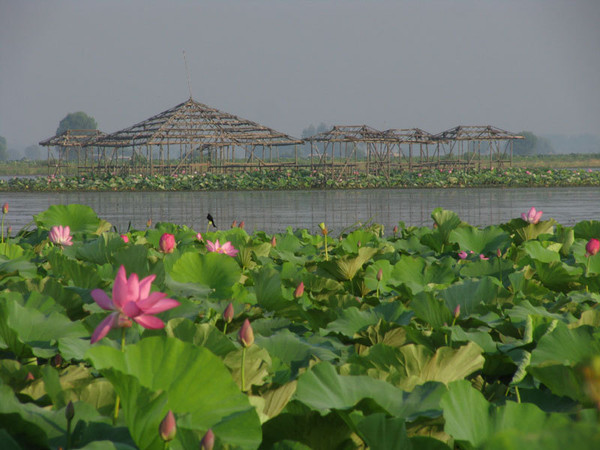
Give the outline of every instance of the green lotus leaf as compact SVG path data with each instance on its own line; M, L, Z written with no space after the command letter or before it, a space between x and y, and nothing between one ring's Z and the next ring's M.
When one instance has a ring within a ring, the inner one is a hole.
M350 416L361 437L372 450L401 450L412 449L406 430L406 427L404 418L388 417L383 413L377 413L362 417L362 415L356 413Z
M441 262L435 262L429 266L424 258L416 256L408 256L402 255L399 260L394 266L388 283L396 285L403 284L407 286L413 294L423 291L431 284L443 285L452 283L456 277L453 269L454 261L449 258L442 259Z
M442 397L441 404L443 410L445 422L444 430L460 444L468 443L473 447L478 447L482 445L497 433L512 430L522 433L530 433L565 425L569 423L569 419L562 415L556 414L548 414L531 404L508 402L504 406L494 407L486 400L481 393L472 387L470 381L460 380L450 384L447 393Z
M574 267L559 261L555 261L550 263L546 263L535 261L536 276L542 283L542 284L550 289L565 292L569 291L573 286L573 284L579 282L583 271L582 267Z
M60 204L51 206L45 211L33 217L38 227L48 229L54 226L62 225L63 226L69 226L71 233L98 233L105 229L110 228L110 224L100 220L92 208L86 205L74 204L64 205Z
M595 355L600 354L600 340L594 333L594 328L587 326L583 326L573 329L569 328L565 323L559 322L553 331L543 336L538 343L537 347L532 351L531 364L533 366L554 364L573 365L580 363Z
M352 253L356 254L360 248L364 246L368 246L369 243L373 243L374 246L378 245L378 237L374 233L364 230L356 230L349 234L345 238L342 242L341 247L348 253Z
M527 241L522 244L521 248L533 259L540 262L546 263L550 263L554 261L560 261L560 254L556 251L554 251L544 247L541 242L537 241Z
M439 299L430 292L423 291L416 294L410 306L414 312L416 317L420 319L434 328L438 329L452 322L453 316L452 312L449 310L444 301Z
M434 222L437 226L437 230L441 237L444 244L448 243L451 232L457 228L462 222L458 215L452 211L446 210L442 208L435 208L432 213L431 216Z
M177 425L203 433L210 427L223 442L243 448L254 448L260 443L261 437L260 423L255 410L249 403L246 396L241 393L222 361L207 349L169 337L147 337L135 344L126 346L123 352L107 346L93 346L86 355L94 367L110 381L122 399L125 420L136 443L142 448L163 448L156 431L167 410L171 410L180 417Z
M339 281L352 280L365 263L370 260L379 252L379 248L367 247L360 247L358 250L358 256L347 255L319 263L321 267L322 267L336 279Z
M193 283L213 289L213 296L222 299L228 298L231 294L232 290L232 286L240 280L241 272L240 268L235 259L223 254L214 253L200 254L193 252L187 252L182 255L173 265L167 273L174 281L182 283Z
M323 361L330 361L339 358L339 354L335 350L329 339L316 337L310 339L301 337L293 333L286 328L275 333L268 337L256 336L255 341L259 346L267 350L271 356L275 356L286 364L299 363L303 365L309 361L313 356Z
M34 278L37 274L37 269L36 265L31 262L26 256L16 257L18 258L10 259L5 256L0 256L0 274L9 274L18 273L21 277L26 278Z
M574 232L575 238L585 239L586 241L590 239L594 238L598 239L600 235L600 221L594 220L585 220L577 223L573 228Z
M409 323L412 316L412 312L407 312L401 303L391 303L382 305L380 307L362 311L355 307L347 308L341 311L337 319L329 323L323 333L331 333L329 332L339 333L348 337L354 337L356 333L378 323L381 318L389 322L394 322L404 326Z
M479 254L487 254L496 253L497 249L503 251L510 245L511 241L510 236L502 229L496 226L491 226L481 230L471 226L464 226L453 230L450 234L449 241L457 243L462 251L472 251Z
M199 324L194 324L191 320L183 318L176 318L168 321L165 327L166 336L174 337L182 341L191 343L198 346L205 347L218 357L223 357L237 348L230 339L229 339L213 325L207 323Z
M344 376L338 375L334 367L330 363L322 362L314 366L299 377L294 398L323 414L333 409L346 410L351 408L363 399L371 399L392 416L413 420L420 416L435 417L439 416L439 399L445 391L444 385L439 383L428 383L417 387L409 393L401 390L383 381L366 376Z
M459 304L461 308L460 311L461 317L467 317L478 312L478 305L489 305L494 303L498 297L500 290L499 286L495 283L493 278L485 277L480 280L466 279L438 292L438 296L445 301L446 305L450 311L454 311Z
M62 338L77 338L90 335L82 324L78 322L71 322L65 315L55 312L47 314L30 307L21 306L16 300L5 298L0 304L0 337L4 342L7 348L17 355L24 357L35 356L47 358L56 355L56 343Z

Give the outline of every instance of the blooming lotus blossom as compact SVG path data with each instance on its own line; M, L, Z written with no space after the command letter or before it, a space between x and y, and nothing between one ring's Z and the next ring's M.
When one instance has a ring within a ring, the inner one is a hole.
M541 218L543 213L542 211L536 211L535 207L531 207L529 211L526 213L522 213L521 216L523 220L529 223L533 224L537 224Z
M597 239L593 238L591 239L590 239L586 245L586 256L592 256L597 254L600 250L600 241Z
M462 251L458 253L459 258L463 260L467 258L468 254L464 251Z
M72 238L70 234L70 227L68 226L63 227L62 225L52 227L49 233L49 238L52 243L59 245L68 246L72 246Z
M175 247L175 238L173 234L168 233L164 233L161 237L159 241L159 245L160 249L163 253L172 253Z
M208 240L206 242L206 247L209 252L213 252L225 254L230 256L235 257L239 251L233 247L230 241L220 245L218 238L214 243Z
M91 292L91 296L102 309L114 311L101 322L95 330L91 339L92 344L105 337L112 328L132 327L131 318L146 329L160 329L164 328L164 322L153 315L179 306L179 302L166 297L166 293L156 292L150 292L151 284L155 278L154 274L144 278L140 281L137 274L133 273L127 279L125 267L121 266L118 271L114 282L112 300L102 289L95 289Z

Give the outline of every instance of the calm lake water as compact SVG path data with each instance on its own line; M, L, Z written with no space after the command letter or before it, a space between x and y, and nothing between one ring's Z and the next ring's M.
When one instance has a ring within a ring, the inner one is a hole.
M165 221L188 225L199 231L206 231L206 214L211 213L220 229L229 228L233 220L246 222L246 231L263 230L269 233L284 231L288 226L316 230L320 222L325 222L333 234L358 222L364 223L370 220L385 225L386 233L390 233L394 225L403 220L408 225L431 225L430 213L437 207L453 210L465 221L473 225L482 226L505 222L534 206L544 211L544 218L552 218L567 226L586 219L600 220L600 188L502 188L464 189L384 189L354 190L207 192L138 192L0 193L0 203L9 202L10 209L5 221L16 230L31 222L34 215L47 209L50 205L76 203L88 205L102 218L125 231L130 220L134 228L143 229L149 218L154 222Z

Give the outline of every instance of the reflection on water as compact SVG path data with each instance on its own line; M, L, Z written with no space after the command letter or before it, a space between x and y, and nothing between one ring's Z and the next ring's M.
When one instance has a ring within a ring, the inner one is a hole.
M431 225L431 210L437 207L453 210L466 222L480 226L505 222L534 206L544 211L544 218L552 217L564 225L571 225L581 220L589 219L600 220L600 188L517 188L513 189L487 188L483 189L398 189L225 192L90 192L48 193L1 193L0 203L9 202L11 208L6 221L16 229L30 222L33 215L43 211L53 204L79 203L89 205L104 219L124 230L130 221L137 229L144 228L148 218L154 222L165 221L188 225L199 231L206 230L206 216L210 211L220 229L228 228L233 220L245 221L247 231L264 230L270 233L282 231L288 226L316 230L319 222L325 222L334 233L358 222L366 223L369 219L385 225L387 234L400 220L409 225Z

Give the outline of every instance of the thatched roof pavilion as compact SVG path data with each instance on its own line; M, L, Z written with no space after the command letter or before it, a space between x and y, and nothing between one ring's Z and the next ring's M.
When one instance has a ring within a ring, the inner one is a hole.
M191 99L130 127L101 137L94 142L95 147L112 148L112 153L109 157L114 163L128 157L136 169L147 169L152 172L174 173L187 166L198 165L193 169L230 169L240 165L235 162L235 149L242 149L247 164L266 165L265 152L266 148L272 161L272 147L302 144L301 140L251 121L219 110ZM262 157L257 156L255 149L262 149ZM128 149L130 152L122 152L119 157L119 149ZM175 153L171 148L176 147Z

